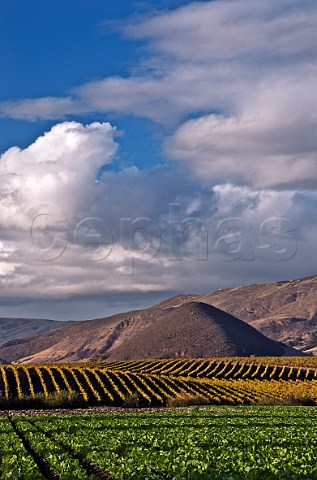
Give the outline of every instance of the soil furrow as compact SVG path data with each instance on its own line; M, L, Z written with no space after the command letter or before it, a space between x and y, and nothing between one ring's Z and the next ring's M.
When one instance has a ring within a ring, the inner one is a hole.
M43 476L48 480L59 480L61 479L60 475L55 472L49 462L42 457L36 450L29 441L20 430L12 419L12 418L8 416L8 419L17 435L21 440L23 445L27 452L32 456L40 471Z
M33 421L29 419L28 422L30 423L48 438L55 442L68 452L72 457L78 460L81 465L90 475L94 475L98 476L102 480L116 480L110 473L104 470L97 464L92 464L86 459L78 452L77 452L71 447L56 439L53 434L46 431L39 426Z

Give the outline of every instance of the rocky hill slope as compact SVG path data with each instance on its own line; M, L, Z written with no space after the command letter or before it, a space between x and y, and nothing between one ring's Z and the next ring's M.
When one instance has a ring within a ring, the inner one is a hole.
M258 284L242 287L238 287L219 291L209 294L198 296L199 300L212 304L234 315L248 323L262 333L270 338L283 342L300 349L307 349L317 345L317 276L296 280L266 284Z
M252 355L267 356L296 355L296 350L269 339L244 322L229 314L213 306L200 302L189 302L175 308L165 316L156 321L119 347L111 351L109 361L182 357L193 358L239 356L248 356Z

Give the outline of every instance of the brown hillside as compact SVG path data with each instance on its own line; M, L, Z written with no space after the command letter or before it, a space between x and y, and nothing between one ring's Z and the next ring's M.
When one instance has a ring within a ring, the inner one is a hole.
M313 276L302 279L263 284L255 284L248 286L240 286L232 288L219 290L211 293L186 296L182 295L170 298L160 304L161 307L177 306L187 301L201 301L215 306L245 321L269 338L282 342L300 349L305 349L317 345L317 276Z
M212 305L248 323L270 338L297 347L313 347L317 345L317 276L292 281L232 288L201 295L181 295L170 298L151 308L114 315L110 317L89 321L78 322L73 325L26 338L13 340L0 344L0 357L10 361L33 362L73 361L89 359L100 355L105 356L152 324L165 317L179 306L190 301L201 302ZM178 350L182 350L181 343Z
M290 355L299 353L269 339L242 321L213 306L200 302L190 302L173 309L170 313L155 322L121 346L112 351L109 358L110 361L155 358L167 358L180 357L199 358L206 357L247 356L253 355L262 356L278 356L286 353Z
M260 284L219 291L199 297L203 301L213 304L247 322L259 331L268 337L298 348L303 349L317 345L317 276L296 280L266 284Z
M161 309L152 308L145 311L133 311L115 315L110 317L87 321L78 322L74 325L64 328L18 340L7 341L0 345L0 356L10 361L29 362L62 362L84 360L101 355L105 355L108 350L119 346L129 338L139 333L142 329L146 327L162 313ZM164 309L165 313L171 309Z

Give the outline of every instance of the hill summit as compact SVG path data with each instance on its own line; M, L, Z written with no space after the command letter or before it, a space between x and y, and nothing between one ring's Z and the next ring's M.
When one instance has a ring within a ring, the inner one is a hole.
M235 317L211 305L201 302L188 302L172 309L167 315L160 318L139 333L111 352L109 361L133 359L184 357L199 358L205 357L248 356L252 355L263 356L295 355L299 352L280 343L269 339L249 325Z

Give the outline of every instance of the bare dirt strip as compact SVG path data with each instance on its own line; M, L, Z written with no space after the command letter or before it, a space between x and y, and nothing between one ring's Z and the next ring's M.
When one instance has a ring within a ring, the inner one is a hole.
M16 410L0 410L0 417L3 416L7 417L10 416L32 416L55 415L79 415L88 414L92 415L106 413L147 413L164 412L173 411L181 409L183 411L191 411L191 407L157 407L153 408L149 407L139 408L131 408L99 406L95 407L91 407L74 409L38 409ZM211 411L217 411L217 407L208 404L205 408ZM226 407L231 410L233 408L227 405L222 408Z

